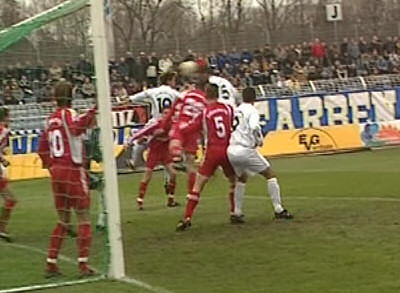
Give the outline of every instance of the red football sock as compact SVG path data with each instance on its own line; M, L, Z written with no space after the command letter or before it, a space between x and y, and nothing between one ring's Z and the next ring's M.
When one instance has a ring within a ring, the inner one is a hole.
M169 183L169 189L168 200L168 204L173 204L174 202L174 197L176 185L176 183L175 179L171 179Z
M78 235L77 242L79 254L78 259L80 266L83 264L85 267L88 261L89 253L89 252L91 244L91 224L90 222L88 223L82 223L78 225Z
M170 179L169 186L169 194L173 196L175 194L176 182L175 177L174 179Z
M139 194L137 200L137 202L140 208L143 204L143 200L145 196L147 188L148 183L146 182L141 182L140 185L139 190Z
M67 227L65 223L58 223L54 229L52 234L51 237L50 245L48 253L48 258L47 260L48 264L55 264L60 250L67 231Z
M231 185L230 190L229 196L230 202L230 210L231 214L233 214L235 210L235 204L234 197L235 185Z
M16 203L16 200L6 199L3 207L0 214L0 231L3 232L7 232L6 229L7 226L11 215L11 213Z
M188 193L190 194L192 192L194 184L195 184L196 177L196 173L195 172L192 172L188 173Z
M186 208L185 219L191 219L195 209L197 205L199 200L199 196L200 196L198 192L191 192L189 195L187 204Z

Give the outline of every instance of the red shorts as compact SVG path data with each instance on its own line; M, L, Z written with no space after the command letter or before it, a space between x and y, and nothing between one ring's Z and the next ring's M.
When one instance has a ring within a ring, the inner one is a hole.
M146 162L146 167L150 169L154 169L156 166L160 164L165 166L170 164L172 163L172 159L168 150L168 144L165 150L154 149L150 148L148 154Z
M208 178L212 176L217 168L221 166L226 177L230 177L236 175L228 159L227 152L226 148L215 148L213 149L207 149L204 162L202 164L198 172L202 175Z
M81 210L88 209L90 206L89 184L87 171L81 166L51 166L50 171L55 202L56 210L66 210L72 208L76 210Z
M190 135L186 135L184 136L180 133L179 128L179 122L174 124L171 133L171 140L179 140L181 143L182 149L187 153L194 155L196 155L198 148L199 144L200 134L199 133L195 133Z

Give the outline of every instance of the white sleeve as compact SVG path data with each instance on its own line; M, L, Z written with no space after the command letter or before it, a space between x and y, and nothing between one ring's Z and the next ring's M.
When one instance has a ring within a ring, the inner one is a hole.
M132 103L139 102L144 102L150 98L148 91L143 91L141 92L136 94L129 97L129 98Z
M252 131L255 131L261 129L260 124L260 117L257 111L250 113L249 122L249 126Z

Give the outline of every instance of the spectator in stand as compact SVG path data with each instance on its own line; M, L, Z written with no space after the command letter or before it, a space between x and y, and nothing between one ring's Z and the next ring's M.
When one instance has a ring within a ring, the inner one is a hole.
M166 72L171 70L173 67L173 62L166 53L160 59L158 65L161 74L162 74Z
M156 87L158 82L157 78L158 78L159 69L158 66L158 62L159 62L155 52L152 52L152 55L150 56L148 65L146 70L147 84L148 87Z
M38 98L38 102L49 102L51 101L53 97L54 89L50 82L51 81L46 81L44 87L41 88Z
M221 73L222 72L224 68L225 69L227 64L229 64L228 56L226 51L221 51L218 55L218 69Z
M212 70L217 70L219 69L218 62L218 58L216 54L214 53L216 52L211 52L211 54L207 57L209 66Z
M110 58L108 64L109 74L110 72L110 75L113 70L117 70L118 68L118 63L116 62L115 58Z
M115 97L118 102L121 102L128 98L128 94L126 89L124 87L122 82L118 82L114 88L113 91L112 96Z
M195 59L195 55L191 49L190 48L187 52L187 54L184 59L183 61L196 61Z
M56 61L54 61L49 69L49 76L52 81L59 81L62 77L63 70L62 69L58 64Z
M112 83L116 83L121 80L121 77L118 72L117 69L112 69L111 71L110 78L110 82Z
M121 57L117 65L117 71L120 76L129 76L130 70L129 66L126 62L125 58L123 57Z
M176 51L172 58L174 68L175 67L177 67L183 60L182 56L180 55L179 51Z
M323 63L323 61L326 56L326 49L324 45L320 42L319 38L316 38L313 44L311 49L312 55L312 57L316 59L318 63L318 65L322 65Z
M80 73L88 75L92 75L93 73L93 67L92 65L85 56L84 54L81 54L79 58L80 58L77 64L76 69L78 73Z
M235 47L233 48L232 49L230 55L229 53L229 58L231 66L231 75L235 75L239 70L239 68L241 64L241 55L237 50Z
M249 64L253 62L253 56L248 49L244 49L242 52L241 57L241 63Z
M340 45L340 53L343 59L342 61L345 62L347 62L348 52L348 44L349 46L348 38L344 37L346 38L343 38L342 43Z
M386 38L386 42L384 43L382 49L383 47L383 53L385 54L389 54L394 52L395 50L395 43L394 45L393 40L391 36L389 36Z
M347 47L347 54L349 58L349 62L352 63L357 64L359 63L360 53L359 45L356 40L352 38L350 42Z
M271 61L275 58L275 56L272 49L270 44L265 44L263 49L259 51L266 60L270 62Z
M82 85L82 90L81 90L83 98L91 98L95 97L96 93L95 87L91 81L90 77L86 76L88 77L85 77L84 82Z
M130 51L128 51L127 53L126 51L125 62L127 64L128 70L128 76L131 78L136 78L137 76L137 63L135 59Z
M147 68L149 64L149 61L145 53L144 52L140 52L138 66L138 70L137 81L141 84L143 85L147 76L146 71L147 73Z
M73 78L74 71L75 71L73 67L70 62L66 62L63 67L62 77L66 80L70 82L72 82Z
M378 71L379 74L385 74L389 73L389 63L387 59L387 57L381 56L379 56L377 61L376 63L376 67Z
M359 46L360 54L366 54L370 52L370 50L369 46L367 42L363 36L362 35L359 39Z
M370 51L372 52L376 51L378 55L379 54L382 54L382 43L380 39L376 36L373 36L370 46Z

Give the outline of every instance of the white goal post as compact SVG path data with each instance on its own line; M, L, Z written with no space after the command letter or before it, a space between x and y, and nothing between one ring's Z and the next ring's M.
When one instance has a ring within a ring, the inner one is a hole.
M106 205L108 224L108 231L110 247L110 262L108 272L108 277L114 279L122 279L125 275L125 266L123 250L119 196L116 165L114 155L114 149L112 125L112 120L110 93L110 84L108 70L108 61L106 31L104 17L104 0L91 0L91 23L94 52L94 58L96 83L98 94L98 107L99 113L98 120L98 124L100 128L100 142L103 148L103 165L105 180L105 185Z

